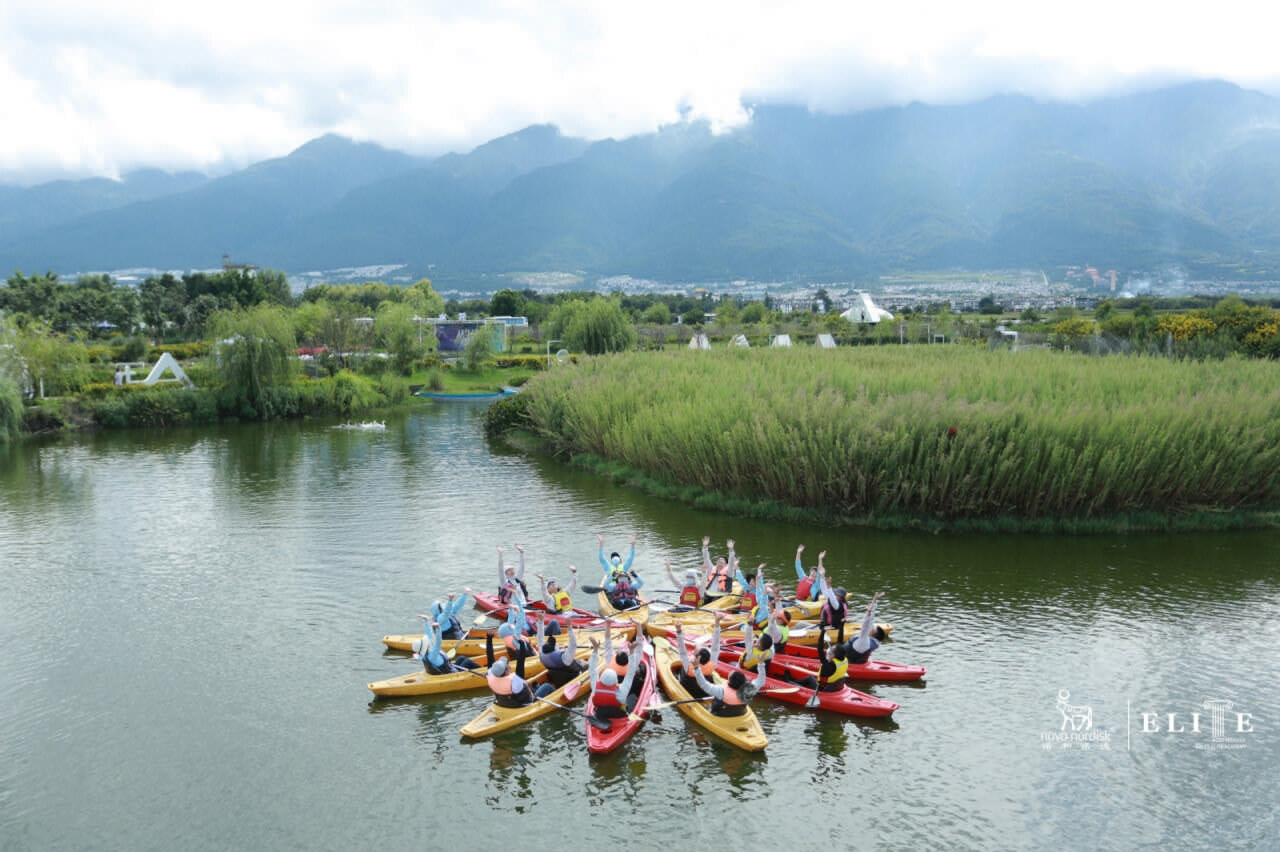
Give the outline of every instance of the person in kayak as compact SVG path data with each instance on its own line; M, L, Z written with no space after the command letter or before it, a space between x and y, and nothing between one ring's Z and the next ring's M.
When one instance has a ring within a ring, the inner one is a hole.
M703 571L706 578L705 587L707 603L732 591L733 573L732 566L736 566L737 561L734 550L735 544L733 538L727 541L728 557L719 556L713 566L709 553L710 537L705 535L702 542Z
M626 610L638 607L641 603L639 596L639 590L644 581L631 571L620 571L613 574L606 580L603 587L610 604L620 610Z
M536 643L539 650L539 659L547 672L547 680L555 687L561 687L579 675L585 669L585 663L576 659L576 631L569 630L566 650L558 650L557 640L554 635L544 636L545 619L539 619Z
M598 558L603 570L602 585L606 585L611 576L621 573L631 572L632 566L635 556L635 547L637 536L634 532L631 538L629 555L624 562L619 553L613 551L606 560L603 548L603 535L597 533L598 547Z
M721 644L720 621L721 616L718 614L714 623L710 648L700 647L690 660L687 649L687 642L679 622L675 622L676 639L674 644L681 660L679 679L682 686L695 698L708 697L695 678L695 669L700 670L707 681L714 677Z
M535 700L533 691L524 678L524 655L516 657L514 672L507 657L495 658L492 632L486 635L486 658L488 665L486 680L494 696L495 703L504 707L521 707L531 703Z
M859 633L844 644L846 656L850 664L861 664L867 662L872 652L877 649L886 637L886 633L884 627L875 623L875 613L879 599L883 596L883 592L877 592L868 604Z
M827 580L825 567L819 567L819 582L824 602L819 615L819 627L831 627L838 630L837 643L844 643L844 625L847 612L846 597L846 590L842 587L832 588Z
M774 638L767 629L756 638L750 619L744 625L744 649L736 664L742 669L752 673L760 671L767 671L768 662L774 657ZM771 613L765 626L773 626L775 622Z
M795 570L797 577L797 585L795 591L795 597L797 601L818 601L822 595L819 580L819 573L822 568L826 550L819 553L817 566L810 568L807 573L803 567L802 556L805 546L802 544L797 547L795 561Z
M429 611L431 619L441 627L441 635L442 639L456 640L464 637L465 631L460 622L458 614L467 603L467 593L463 594L460 598L453 593L448 593L447 602L439 600L434 601ZM426 622L427 616L419 615Z
M627 658L626 669L620 679L616 668L609 666L600 668L600 643L592 638L592 652L589 664L591 693L595 716L602 719L623 718L634 709L638 693L637 686L643 682L643 667L641 661L644 637L638 633L631 647L630 654L620 651L617 656Z
M732 565L734 569L734 578L743 590L738 605L738 611L744 613L751 613L763 602L767 601L767 592L763 572L766 563L759 564L756 572L746 575L741 571L735 559ZM764 623L762 618L759 623Z
M561 587L556 578L545 578L540 574L534 575L539 579L542 590L542 600L549 612L564 614L572 613L573 608L571 595L577 584L577 568L570 564L571 581L567 589Z
M413 656L422 661L425 670L428 674L437 675L449 674L479 667L470 658L462 657L451 660L449 656L442 652L442 630L439 622L427 615L419 615L424 621L424 635L419 652Z
M501 546L497 546L498 556L499 582L498 595L499 601L504 604L508 603L517 591L522 594L524 599L528 600L528 591L523 580L525 570L524 549L518 544L513 545L520 555L518 568L504 566L503 555L504 551Z
M681 586L678 606L672 608L672 611L679 612L687 611L700 607L703 601L701 577L697 569L686 569L683 585L678 581L671 567L671 563L668 559L665 564L667 573L673 584Z
M705 696L709 696L713 699L709 708L711 713L718 716L738 716L744 714L750 701L766 682L766 666L761 666L754 680L748 681L746 675L740 670L733 670L724 685L710 682L698 666L693 669L695 680ZM687 660L687 651L681 657L683 663Z
M846 649L843 644L837 643L827 648L825 644L825 628L820 628L818 647L818 657L822 660L815 683L812 675L799 683L813 687L822 692L839 692L845 687L848 665Z

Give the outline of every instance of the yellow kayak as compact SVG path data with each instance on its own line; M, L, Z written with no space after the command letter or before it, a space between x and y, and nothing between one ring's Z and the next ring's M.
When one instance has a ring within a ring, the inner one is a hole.
M577 628L579 644L586 645L590 636L601 635L606 624L610 624L615 638L622 634L629 640L635 636L636 624L628 616L610 620L603 618L599 619L599 625ZM471 630L465 639L442 641L442 650L447 653L450 649L463 656L485 655L486 650L485 637L487 630ZM396 634L384 635L381 640L388 649L410 653L414 651L413 642L422 640L423 634ZM501 643L495 637L495 645Z
M470 658L481 667L475 669L441 675L431 674L423 669L413 673L366 684L375 695L390 697L428 695L487 688L486 676L488 670L485 666L486 656L480 655ZM525 659L525 672L531 677L545 668L537 656ZM588 648L585 653L580 653L578 657L583 658L590 652Z
M624 610L620 610L613 606L605 592L601 591L597 593L599 611L603 617L618 619L625 619L637 623L642 623L648 617L649 607L647 603L635 608Z
M469 738L479 738L498 733L525 722L553 712L559 707L564 707L586 696L588 691L589 672L585 671L577 677L540 700L536 699L529 704L514 708L500 706L495 702L459 730L462 735ZM530 688L534 690L545 680L546 672L544 671L527 679Z
M715 736L733 745L748 751L758 751L764 749L769 742L753 710L748 706L744 715L725 717L711 713L709 701L686 701L675 706L685 715ZM657 638L654 643L657 672L664 692L672 701L683 701L692 697L682 684L679 675L681 663L675 649L666 638Z

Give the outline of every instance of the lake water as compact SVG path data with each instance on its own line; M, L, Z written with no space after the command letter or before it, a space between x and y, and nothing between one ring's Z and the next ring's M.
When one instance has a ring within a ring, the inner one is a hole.
M599 833L632 848L762 848L813 842L837 848L1279 849L1280 533L1068 538L910 535L753 522L672 505L485 442L477 404L426 404L377 432L343 431L318 422L94 434L0 450L0 850L550 848L592 844ZM581 719L562 712L486 741L464 742L457 730L488 703L483 691L451 697L372 701L365 683L413 670L418 664L381 646L382 634L419 631L414 615L451 590L496 587L496 546L525 545L530 570L565 577L570 562L597 583L596 532L621 551L634 531L639 537L637 563L652 589L670 587L661 566L695 567L703 534L718 554L735 537L743 563L789 581L795 545L804 542L809 562L824 548L832 575L860 595L886 591L880 616L897 627L879 658L929 667L924 684L867 687L902 706L889 721L859 721L756 699L770 747L751 756L710 739L671 709L613 756L588 757ZM1092 724L1075 732L1057 706L1062 693Z

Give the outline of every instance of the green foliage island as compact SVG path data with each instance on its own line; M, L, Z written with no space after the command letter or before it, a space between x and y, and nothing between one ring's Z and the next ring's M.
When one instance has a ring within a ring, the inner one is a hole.
M529 432L552 452L663 496L740 515L931 530L1085 532L1223 528L1274 525L1280 500L1280 395L1273 361L1234 359L1213 362L1152 357L1098 357L1040 349L1015 352L970 346L689 350L611 355L536 376L519 396L493 408L496 428Z

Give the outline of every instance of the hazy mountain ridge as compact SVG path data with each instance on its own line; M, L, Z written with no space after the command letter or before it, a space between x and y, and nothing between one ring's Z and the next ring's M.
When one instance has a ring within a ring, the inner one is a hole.
M699 123L679 124L648 135L589 143L542 124L496 139L469 152L428 160L333 136L316 139L288 155L214 180L152 174L125 182L79 181L0 191L0 265L29 272L133 267L208 268L227 252L238 260L293 271L373 263L402 263L414 274L464 283L507 272L574 271L586 276L624 274L672 281L841 279L888 271L1081 264L1126 270L1173 262L1210 276L1218 269L1267 277L1280 242L1280 101L1215 81L1075 105L1006 95L963 106L912 105L844 115L813 114L793 106L757 105L750 125L720 136Z

